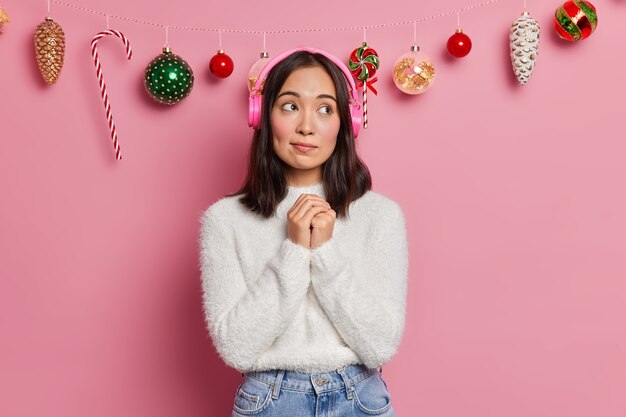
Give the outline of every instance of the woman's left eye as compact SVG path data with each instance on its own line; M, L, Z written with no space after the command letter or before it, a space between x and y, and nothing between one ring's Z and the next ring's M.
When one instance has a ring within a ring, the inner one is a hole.
M320 108L322 109L326 109L325 113L324 111L323 113L327 114L331 114L332 112L332 110L330 106L326 105L325 105Z

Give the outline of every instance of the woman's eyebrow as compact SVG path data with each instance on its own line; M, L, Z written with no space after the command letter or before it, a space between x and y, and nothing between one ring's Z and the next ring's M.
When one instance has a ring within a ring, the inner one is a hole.
M277 99L284 95L292 95L299 98L301 96L297 93L292 91L285 91L281 93L276 97ZM336 98L334 96L327 94L321 94L317 96L318 99L325 98L331 99L337 102Z

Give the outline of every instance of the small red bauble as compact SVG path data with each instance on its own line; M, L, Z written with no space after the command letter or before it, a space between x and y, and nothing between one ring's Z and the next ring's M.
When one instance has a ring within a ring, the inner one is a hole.
M455 33L449 38L447 44L447 48L450 54L455 57L459 58L464 57L469 54L472 46L471 40L461 29L457 29Z
M225 78L229 76L233 72L234 66L233 60L222 50L220 49L217 54L212 57L210 61L209 66L211 73L220 78Z

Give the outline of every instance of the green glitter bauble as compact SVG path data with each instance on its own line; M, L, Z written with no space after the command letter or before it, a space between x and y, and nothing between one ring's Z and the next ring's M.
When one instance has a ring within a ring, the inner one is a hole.
M186 61L179 56L172 53L169 48L163 48L163 53L153 59L146 68L145 72L144 81L146 89L151 96L157 101L164 104L173 105L185 98L191 91L193 87L194 79L193 71Z

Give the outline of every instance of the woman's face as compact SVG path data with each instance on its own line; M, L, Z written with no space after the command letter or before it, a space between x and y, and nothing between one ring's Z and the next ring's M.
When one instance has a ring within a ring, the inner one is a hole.
M278 94L270 115L270 119L273 136L273 148L278 157L288 165L287 180L290 185L307 185L322 181L322 164L330 157L334 150L340 126L335 87L331 77L321 66L299 68L289 75Z

